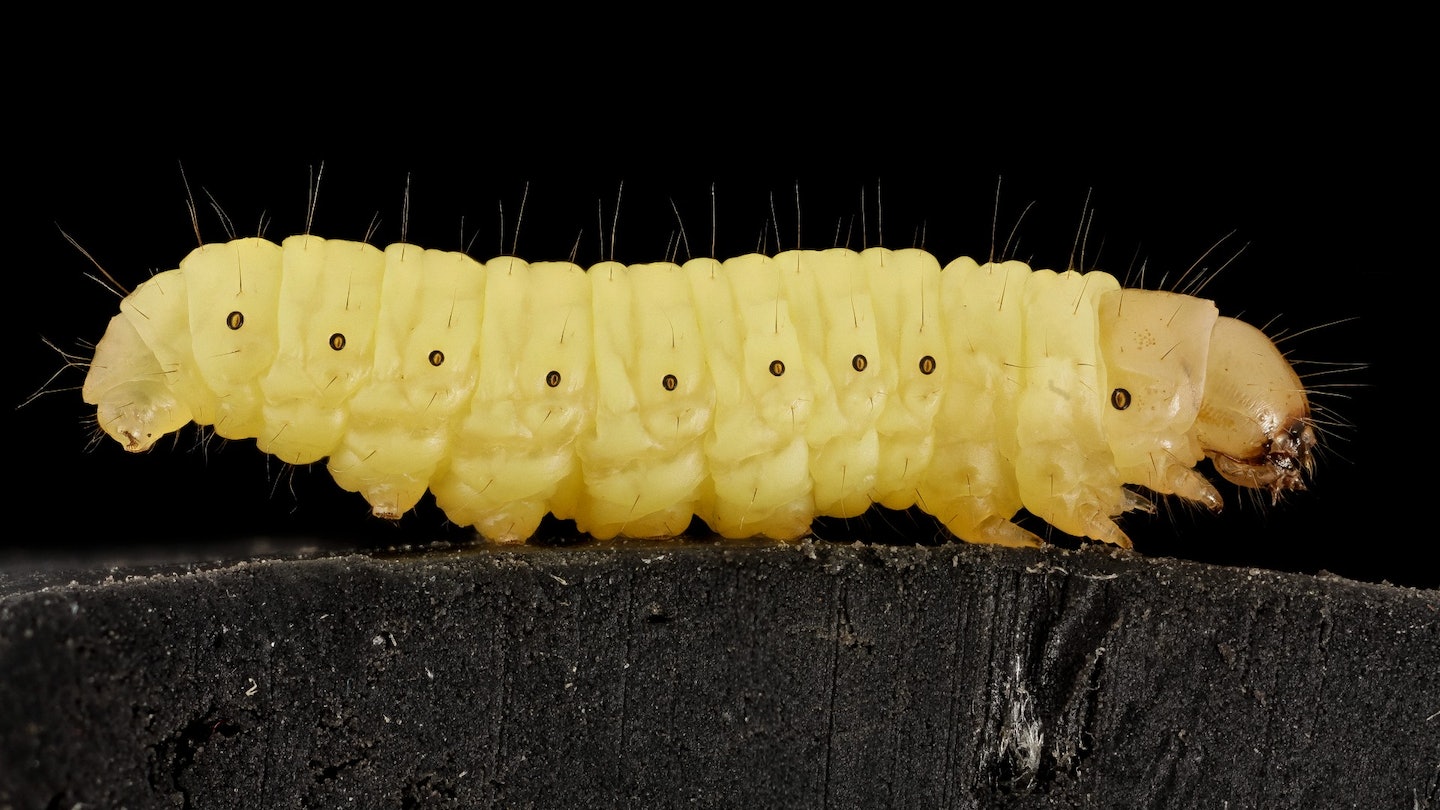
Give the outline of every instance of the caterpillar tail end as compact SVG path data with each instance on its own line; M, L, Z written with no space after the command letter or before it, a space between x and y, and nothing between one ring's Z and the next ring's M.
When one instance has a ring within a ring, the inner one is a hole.
M122 445L126 451L134 453L145 452L164 435L177 431L192 420L193 414L189 406L182 402L168 383L166 373L127 316L123 313L113 318L97 348L82 388L84 402L97 406L97 421L102 430Z
M191 421L190 411L176 400L165 385L152 382L131 382L109 390L97 405L97 420L101 428L128 452L137 453L148 451L159 438L180 429Z

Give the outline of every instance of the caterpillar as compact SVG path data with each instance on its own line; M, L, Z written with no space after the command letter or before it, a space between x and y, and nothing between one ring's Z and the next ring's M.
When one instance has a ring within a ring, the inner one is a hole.
M497 542L523 542L549 513L598 538L676 536L697 516L722 537L800 538L817 516L852 517L873 506L923 509L964 541L1035 547L1042 539L1011 520L1023 508L1063 532L1129 548L1116 519L1127 511L1155 509L1134 486L1220 509L1222 496L1194 466L1206 456L1222 478L1272 495L1305 488L1318 438L1303 384L1262 330L1219 314L1214 302L1173 292L1127 289L1108 273L1036 270L1019 261L979 263L963 256L944 266L922 249L808 250L651 264L536 262L505 255L482 264L465 255L397 243L386 247L300 234L277 244L257 237L203 245L125 297L97 347L81 392L104 432L135 453L193 421L298 466L325 459L337 485L364 495L376 517L398 519L430 489L449 519Z

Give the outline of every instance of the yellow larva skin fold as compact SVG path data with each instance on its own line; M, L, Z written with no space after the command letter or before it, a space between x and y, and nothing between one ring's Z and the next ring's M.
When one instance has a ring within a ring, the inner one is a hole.
M1129 546L1114 517L1149 503L1124 485L1139 485L1220 508L1220 495L1193 467L1205 454L1233 482L1278 492L1302 487L1315 441L1304 391L1287 362L1258 329L1219 316L1211 301L1171 293L1124 289L1107 273L1033 271L1022 263L939 262L920 250L804 251L643 265L535 263L504 256L482 264L459 253L294 236L277 245L259 238L205 245L128 295L99 345L83 392L106 432L137 453L192 420L297 465L325 459L338 484L365 496L377 516L399 518L429 489L450 518L497 542L526 540L548 512L599 538L677 536L696 514L723 537L798 538L818 515L854 517L876 503L896 509L919 505L965 541L1037 546L1039 538L1009 520L1023 507L1064 532Z

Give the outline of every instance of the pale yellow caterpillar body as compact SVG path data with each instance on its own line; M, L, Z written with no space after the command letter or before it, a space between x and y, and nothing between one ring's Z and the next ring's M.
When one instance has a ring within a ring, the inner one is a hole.
M963 256L944 267L924 250L799 250L729 259L591 267L502 256L482 264L462 254L396 244L386 248L303 235L275 244L258 237L205 245L130 293L99 344L82 392L104 431L135 452L193 421L297 465L326 459L337 484L364 495L376 515L397 519L430 490L450 519L498 542L528 539L549 513L598 538L677 536L697 516L724 537L799 538L817 516L855 516L875 506L920 507L965 541L1036 546L1040 538L1010 521L1023 508L1066 533L1129 546L1114 518L1151 505L1132 485L1218 508L1222 497L1194 466L1206 455L1229 481L1277 494L1304 486L1316 440L1304 387L1289 364L1261 330L1219 314L1212 301L1171 292L1125 289L1107 273L1035 270L1018 261L979 263Z

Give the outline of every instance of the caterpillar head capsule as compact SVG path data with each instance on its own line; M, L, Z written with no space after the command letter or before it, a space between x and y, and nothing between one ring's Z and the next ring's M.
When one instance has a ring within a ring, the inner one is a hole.
M1210 339L1204 398L1196 424L1197 439L1221 476L1240 486L1267 490L1276 502L1286 490L1302 490L1313 469L1316 437L1304 388L1297 374L1272 341L1260 330L1241 321L1223 317L1218 319Z

